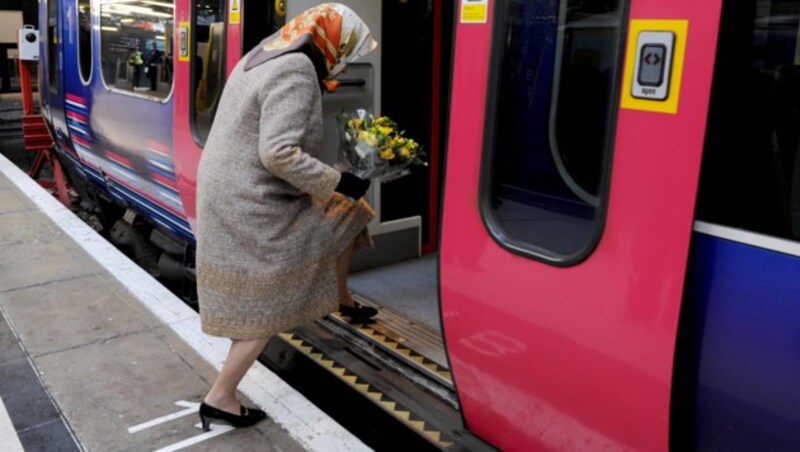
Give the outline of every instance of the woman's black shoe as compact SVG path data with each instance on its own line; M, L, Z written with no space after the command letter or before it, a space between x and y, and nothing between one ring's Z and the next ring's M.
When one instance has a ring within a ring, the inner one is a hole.
M377 309L359 304L358 302L355 302L355 306L348 306L340 304L339 307L339 311L342 315L347 316L354 320L365 320L369 319L373 317L378 313Z
M200 406L199 413L203 431L209 431L211 420L222 420L237 428L249 427L259 422L267 417L266 413L262 410L240 406L241 415L238 416L215 408L203 402Z

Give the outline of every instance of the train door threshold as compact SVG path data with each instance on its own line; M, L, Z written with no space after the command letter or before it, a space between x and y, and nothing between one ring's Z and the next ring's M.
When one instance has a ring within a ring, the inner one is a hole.
M464 428L448 369L411 347L426 337L397 334L405 321L402 316L383 309L374 322L367 324L351 324L337 312L313 324L282 334L271 341L260 359L281 377L368 445L377 450L395 449L422 450L495 450ZM360 303L371 304L366 300L358 298Z

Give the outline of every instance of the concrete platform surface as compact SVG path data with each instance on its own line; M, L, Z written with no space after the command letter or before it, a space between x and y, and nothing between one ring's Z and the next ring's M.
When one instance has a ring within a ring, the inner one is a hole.
M235 430L221 425L204 434L198 427L197 406L213 380L227 350L228 341L201 334L197 315L112 247L0 155L0 433L4 432L2 413L7 412L24 450L143 450L248 450L271 451L328 450L367 450L363 444L257 362L241 385L243 401L262 407L271 417L254 428Z

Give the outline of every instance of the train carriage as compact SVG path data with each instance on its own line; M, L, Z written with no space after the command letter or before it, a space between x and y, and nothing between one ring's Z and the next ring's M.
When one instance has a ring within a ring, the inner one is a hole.
M402 180L373 186L366 197L379 213L370 225L377 247L355 259L351 287L360 299L383 308L376 327L358 337L384 350L406 347L409 364L441 388L436 392L459 412L465 429L500 449L658 449L791 450L800 447L800 363L797 346L800 321L800 39L800 0L599 0L346 0L368 23L381 49L350 68L339 91L323 96L326 145L321 158L336 162L336 113L357 108L390 115L426 147L431 165ZM111 240L126 247L145 267L192 296L196 169L228 73L242 55L293 16L316 2L301 0L40 0L42 108L82 209L97 215ZM333 314L333 332L348 322Z

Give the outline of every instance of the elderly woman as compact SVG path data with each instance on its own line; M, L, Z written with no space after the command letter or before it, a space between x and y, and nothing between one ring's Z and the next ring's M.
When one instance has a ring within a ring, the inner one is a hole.
M342 173L313 157L322 147L321 89L334 90L338 84L333 78L350 62L377 47L365 23L351 10L340 4L328 3L305 11L259 45L238 63L228 80L199 166L197 209L197 276L202 329L207 334L230 338L232 342L226 362L199 410L204 430L212 419L220 419L240 428L252 425L267 417L263 411L239 405L235 392L238 384L272 335L329 314L338 307L344 314L361 319L373 316L376 310L355 304L347 289L346 280L351 253L359 245L372 246L366 227L374 213L362 198L370 183L348 173Z

